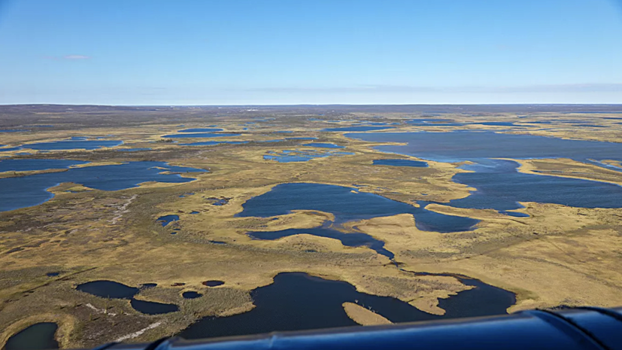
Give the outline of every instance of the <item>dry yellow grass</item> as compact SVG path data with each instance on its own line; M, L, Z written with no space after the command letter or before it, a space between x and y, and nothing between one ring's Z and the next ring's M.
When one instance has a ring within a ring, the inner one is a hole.
M316 227L335 218L331 213L303 210L272 218L236 217L246 200L269 191L273 186L288 182L323 183L344 186L361 185L359 189L411 204L421 199L440 203L427 205L427 210L482 220L473 231L442 234L417 230L412 215L405 214L345 224L344 230L356 228L381 240L406 270L464 274L516 293L518 303L508 311L561 304L610 306L622 305L621 241L622 209L582 209L549 204L521 203L526 207L517 211L531 215L524 218L511 217L489 210L453 208L442 203L469 196L470 187L452 182L452 176L462 171L454 164L430 162L428 168L390 167L372 166L373 159L404 157L373 151L374 143L348 139L339 133L324 134L309 129L309 122L296 120L292 126L299 136L320 136L320 141L344 144L353 155L318 159L303 163L278 163L263 160L266 152L302 148L294 143L229 145L213 147L184 147L165 142L148 143L179 129L178 125L161 123L123 128L95 127L87 130L49 131L6 135L3 144L58 140L73 136L103 136L112 134L125 141L124 147L150 147L154 150L145 154L107 151L54 151L50 155L110 164L132 160L163 160L175 165L210 169L209 173L186 175L198 180L182 184L146 183L137 188L114 192L88 191L81 185L63 184L52 189L54 200L38 206L0 214L0 299L6 302L0 306L0 345L13 333L39 321L59 322L58 337L62 347L91 347L139 330L159 320L162 324L131 341L147 341L174 334L203 316L227 316L253 309L248 291L272 283L274 276L282 272L301 272L351 283L361 292L398 298L424 311L441 315L446 311L438 307L438 301L470 288L451 276L417 276L397 270L387 258L366 247L346 247L337 240L302 234L271 241L251 240L246 232ZM180 312L161 316L145 316L130 308L128 300L107 300L76 291L75 285L98 279L112 280L136 287L144 283L157 283L159 287L141 292L139 299L180 304ZM617 172L564 159L521 161L520 171L617 183L622 183ZM551 130L529 129L529 133L567 138L592 139L595 133L572 132L556 126ZM379 316L354 304L343 307L358 324L381 322ZM280 129L278 125L243 134L235 140L266 140L284 137L269 133ZM227 131L242 131L241 119L223 117L218 124ZM181 220L163 228L155 222L158 216L176 213ZM196 290L211 296L191 301L180 298L182 290ZM598 134L602 140L622 141L619 130ZM453 128L403 126L402 130L442 131ZM224 280L224 286L210 289L201 284L207 280ZM230 199L226 205L213 207L211 197ZM113 316L94 311L85 304L117 313ZM59 277L46 277L45 272L62 272ZM503 115L504 120L520 122L515 116ZM206 126L198 120L185 128ZM409 116L389 114L386 118L405 118ZM456 121L467 121L465 116L455 115ZM169 234L174 226L180 229L176 235Z
M391 324L392 322L380 315L357 304L349 302L346 302L342 305L349 318L361 325L374 325Z

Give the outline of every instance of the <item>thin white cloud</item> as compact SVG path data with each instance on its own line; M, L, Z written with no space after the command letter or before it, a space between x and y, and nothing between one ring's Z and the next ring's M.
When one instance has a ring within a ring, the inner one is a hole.
M75 55L71 54L73 55L57 56L43 56L43 59L50 60L84 60L91 59L91 56L83 55Z
M88 59L92 58L90 56L82 55L66 55L62 57L64 58L62 59L71 60L81 60Z

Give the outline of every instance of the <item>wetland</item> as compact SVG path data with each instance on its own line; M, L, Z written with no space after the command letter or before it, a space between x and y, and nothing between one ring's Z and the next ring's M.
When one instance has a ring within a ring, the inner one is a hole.
M229 335L506 314L525 309L568 305L619 306L622 302L622 276L619 272L622 218L622 129L618 110L595 106L576 110L569 106L395 106L340 106L148 108L120 109L77 105L72 111L51 106L29 109L1 106L0 130L17 130L2 133L0 168L0 342L6 349L86 348L121 339L125 342L148 342L173 334L192 339Z

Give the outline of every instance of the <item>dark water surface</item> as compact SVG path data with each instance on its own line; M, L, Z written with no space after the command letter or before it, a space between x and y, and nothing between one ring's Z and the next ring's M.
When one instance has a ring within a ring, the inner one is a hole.
M404 159L379 159L373 161L374 166L375 165L400 166L413 167L428 167L428 163L421 161L410 160Z
M366 246L380 254L386 256L390 259L394 259L394 254L384 248L384 242L376 239L369 235L364 233L358 232L345 233L333 228L329 224L321 227L302 229L289 229L277 231L255 232L249 232L247 233L252 239L273 240L288 236L300 234L308 234L316 236L336 239L341 241L343 245L353 247Z
M55 339L55 333L58 327L56 323L46 322L44 323L39 323L32 325L10 337L6 343L4 349L7 350L34 350L57 349L59 348L59 344Z
M501 160L480 160L480 163L463 167L476 172L456 174L452 180L478 189L465 198L450 201L450 205L455 207L484 209L491 208L502 212L522 207L516 202L529 202L552 203L575 207L592 208L622 208L622 186L608 183L569 178L521 173L517 171L519 164L513 161Z
M448 119L428 118L420 118L422 119L409 120L405 122L408 124L418 126L462 126L466 124L464 123L456 122L452 120Z
M482 158L514 158L518 159L537 158L569 158L578 160L593 159L607 159L622 160L622 143L617 143L579 140L570 140L548 137L529 135L506 134L478 131L457 131L455 132L418 132L396 133L351 133L344 136L375 142L397 142L408 143L403 146L378 146L377 150L395 153L405 154L421 158L437 160L448 159L459 159L464 160Z
M0 147L0 152L6 152L20 150L24 148L18 146L18 147L1 148Z
M199 293L195 291L187 291L182 293L182 297L186 299L195 299L200 297L204 294Z
M75 165L90 163L87 161L79 161L59 159L7 159L0 161L0 172L11 171L31 171L53 169L65 169Z
M76 287L77 290L91 294L100 297L105 298L124 299L128 299L132 298L140 292L139 288L130 287L118 282L102 280L94 281L81 284Z
M408 213L413 214L418 228L426 231L451 232L470 230L478 221L474 219L439 214L401 202L395 201L379 195L359 191L355 188L332 185L308 183L288 183L275 186L267 193L251 198L243 204L243 211L235 215L242 217L268 217L287 214L294 210L316 210L335 214L335 222L339 224L349 221Z
M99 149L105 147L114 147L122 144L124 141L114 140L84 140L80 139L76 140L73 140L46 142L26 144L22 145L22 148L25 148L37 150L68 150L77 149L92 150Z
M436 320L446 318L469 317L475 315L492 315L505 314L507 308L514 304L513 294L503 290L479 289L464 298L464 291L449 299L454 303L444 316L433 315L420 311L407 303L394 298L376 296L358 292L354 286L345 282L327 280L301 273L281 273L275 277L273 284L253 290L251 296L256 307L248 312L228 317L205 317L181 332L179 336L189 339L264 333L275 331L289 331L315 329L334 327L353 326L357 324L348 317L341 305L345 302L356 303L373 311L396 323L417 321ZM483 306L488 302L488 306Z
M224 283L223 281L213 280L210 280L202 282L202 284L209 287L213 287L223 285Z
M178 215L166 215L164 216L158 217L157 222L161 224L163 228L164 227L167 226L169 223L180 220Z
M139 300L135 299L131 299L130 303L133 308L141 313L151 315L164 314L179 311L179 306L172 304L168 304Z
M77 290L91 294L102 298L125 299L130 299L130 305L136 310L142 313L151 315L168 313L178 311L179 307L173 304L166 304L148 301L138 300L133 298L140 292L139 288L130 287L118 282L103 280L93 281L81 284L76 287ZM142 288L151 288L155 287L155 284L144 284Z
M503 212L521 207L517 202L533 202L561 204L575 207L598 208L622 208L622 187L614 184L578 179L521 173L517 171L518 164L512 161L498 160L489 158L568 158L588 163L602 159L622 160L622 144L606 142L569 140L529 135L500 134L489 132L456 132L438 133L418 132L416 133L380 133L350 134L346 136L377 142L387 141L408 143L403 146L378 146L379 150L394 153L399 153L426 159L451 162L470 161L476 163L461 167L474 172L456 174L452 180L478 189L466 198L451 201L450 205L455 207L484 209L491 208ZM505 213L515 216L519 214Z
M7 211L37 205L50 200L54 195L46 190L61 183L71 182L98 190L113 191L135 187L144 182L153 181L169 183L182 183L191 181L195 179L182 177L177 173L198 172L205 172L205 170L192 168L172 166L162 162L130 162L118 165L89 166L80 168L71 168L66 171L61 172L38 174L20 177L0 178L0 211Z

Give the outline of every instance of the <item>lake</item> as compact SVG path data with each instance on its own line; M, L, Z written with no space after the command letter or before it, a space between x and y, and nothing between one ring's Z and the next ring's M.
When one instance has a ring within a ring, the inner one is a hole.
M163 162L130 162L118 165L87 166L80 168L70 168L64 172L45 173L16 177L0 178L0 211L6 211L38 205L51 199L54 195L46 190L61 183L71 182L95 189L107 191L114 191L136 187L142 183L151 181L169 183L183 183L192 181L195 179L182 177L179 173L196 172L203 172L207 170L173 166Z
M452 308L443 316L428 314L398 299L378 296L358 292L354 286L346 282L328 280L301 273L281 273L275 276L273 284L253 290L251 296L256 307L248 312L227 317L205 317L178 334L185 339L194 339L264 333L276 331L293 331L358 325L344 312L342 304L346 302L356 303L375 312L396 323L434 320L481 315L494 315L505 314L507 310L515 301L513 293L498 289L485 289L477 288L468 294L463 294L470 291L461 292L449 298L452 302Z
M76 165L85 164L90 163L86 161L80 161L60 159L7 159L5 160L0 160L0 172L13 171L33 171L53 169L66 169Z
M408 204L392 200L373 193L362 192L355 188L325 184L305 183L287 183L274 186L269 192L251 198L243 204L243 211L235 215L241 217L268 217L287 214L294 210L316 210L334 214L336 225L350 221L408 213L413 215L418 228L426 231L447 232L465 231L472 229L478 220L462 217L439 214Z
M70 140L49 142L45 142L25 144L21 146L22 148L38 150L72 150L77 149L92 150L99 149L105 147L114 147L122 144L124 141L116 140L83 140L81 139L77 140L73 139L75 140Z
M454 132L417 132L395 133L349 133L344 136L374 142L392 142L407 143L403 146L391 145L375 147L380 151L410 155L419 158L434 160L451 160L456 159L465 160L481 158L513 158L517 159L538 158L569 158L581 161L592 158L600 160L607 159L622 160L622 143L576 140L570 140L548 137L518 134L508 134L480 131L456 131Z
M7 341L4 348L6 350L35 350L58 349L59 345L55 338L55 334L58 327L56 323L48 322L38 323L30 326L10 337Z
M353 247L366 246L380 254L386 256L390 259L394 259L394 254L384 248L384 242L364 233L358 232L341 232L335 228L331 227L330 223L328 223L321 227L301 229L288 229L277 231L266 231L248 232L247 235L254 239L269 240L273 240L289 236L300 234L308 234L320 237L325 237L339 240L343 245Z
M461 167L474 172L455 174L453 181L477 188L469 197L450 201L450 205L455 207L485 209L491 208L507 214L507 210L521 208L517 201L561 204L574 207L599 208L622 208L622 187L615 184L587 180L521 173L517 171L518 163L490 158L568 158L588 163L592 159L601 160L605 159L622 160L622 144L605 142L569 140L529 135L502 134L489 132L455 132L439 133L417 132L415 133L379 133L349 134L345 136L376 142L390 141L407 143L402 146L377 146L377 150L439 161L452 162L470 161L475 163Z

